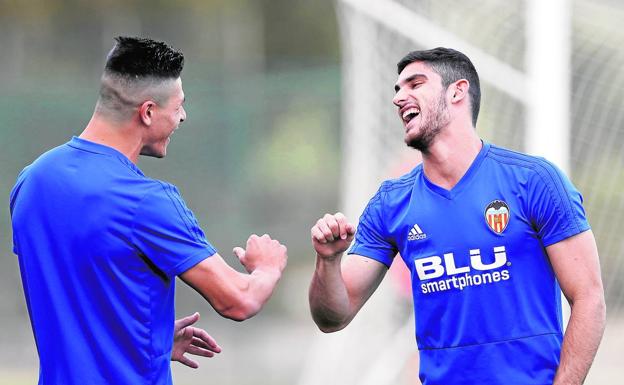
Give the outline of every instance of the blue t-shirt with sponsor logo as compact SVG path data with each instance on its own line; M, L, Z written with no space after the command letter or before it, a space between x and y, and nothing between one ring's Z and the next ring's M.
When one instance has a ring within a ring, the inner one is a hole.
M429 182L421 165L401 178L384 182L361 216L354 243L349 253L369 257L389 266L398 252L411 272L418 347L421 360L420 375L424 385L482 384L531 385L552 384L559 361L562 339L561 292L544 247L590 229L582 205L582 197L562 172L544 159L514 152L485 143L466 173L450 191Z
M170 358L173 339L175 277L216 252L206 239L195 218L173 185L146 177L129 159L115 149L74 137L71 141L47 152L22 171L11 194L10 202L13 230L14 250L18 257L24 291L40 361L39 385L52 384L100 385L107 384L171 384Z

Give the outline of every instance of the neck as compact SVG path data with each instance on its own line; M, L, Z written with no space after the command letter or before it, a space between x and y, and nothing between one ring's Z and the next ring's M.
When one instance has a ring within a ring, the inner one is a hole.
M136 164L142 147L142 139L139 131L131 121L125 122L115 122L95 112L91 119L79 137L86 140L114 148L123 154L134 163Z
M439 186L448 190L452 189L460 180L469 168L481 149L483 144L470 123L461 125L451 123L437 136L427 152L423 152L423 166L425 174L430 181Z

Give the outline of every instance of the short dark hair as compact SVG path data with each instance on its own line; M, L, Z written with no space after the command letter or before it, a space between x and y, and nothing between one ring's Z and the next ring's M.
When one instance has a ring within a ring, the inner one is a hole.
M398 74L402 72L406 66L414 62L423 62L441 76L443 87L447 87L452 83L461 79L467 79L470 85L469 92L472 114L472 125L476 126L477 119L479 112L481 95L479 78L474 66L468 57L464 54L460 52L449 48L438 47L433 49L427 50L412 51L402 58L397 64Z
M145 38L119 36L115 38L116 44L108 54L102 79L96 110L103 114L120 119L125 119L131 116L136 105L149 98L160 104L166 103L170 96L168 84L179 78L184 64L184 58L183 54L164 43Z
M105 67L105 73L118 75L126 77L178 78L183 68L184 62L184 58L183 54L164 43L146 38L120 36L115 38L116 44L107 56Z

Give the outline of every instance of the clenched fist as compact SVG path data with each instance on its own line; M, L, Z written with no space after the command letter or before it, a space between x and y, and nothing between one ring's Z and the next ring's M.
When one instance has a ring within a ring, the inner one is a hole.
M335 215L326 214L320 219L316 223L311 229L312 244L318 256L327 259L332 259L336 258L346 251L354 238L355 228L352 224L348 222L345 216L338 211Z
M266 269L275 270L281 273L285 267L287 262L287 248L278 241L270 238L270 236L266 234L260 237L253 233L247 240L246 248L235 247L233 251L247 271L250 273L258 269Z

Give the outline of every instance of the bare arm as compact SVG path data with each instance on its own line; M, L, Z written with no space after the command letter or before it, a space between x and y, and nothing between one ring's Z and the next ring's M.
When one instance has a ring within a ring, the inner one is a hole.
M318 327L324 332L332 332L340 330L348 325L363 305L376 289L383 278L387 270L386 266L372 259L357 255L342 256L353 239L355 229L340 212L333 215L326 214L311 230L312 242L317 255L316 267L309 290L309 299L312 316Z
M235 248L234 252L250 274L239 273L228 265L220 255L216 254L206 259L180 275L183 280L201 294L213 307L218 313L227 318L240 321L250 318L259 312L270 297L286 265L286 247L266 235L259 237L253 234L247 242L247 249Z
M605 328L606 310L603 287L601 279L598 254L594 237L592 231L586 231L550 246L546 250L563 292L571 306L571 315L563 341L560 363L553 385L579 385L584 382L595 356Z

